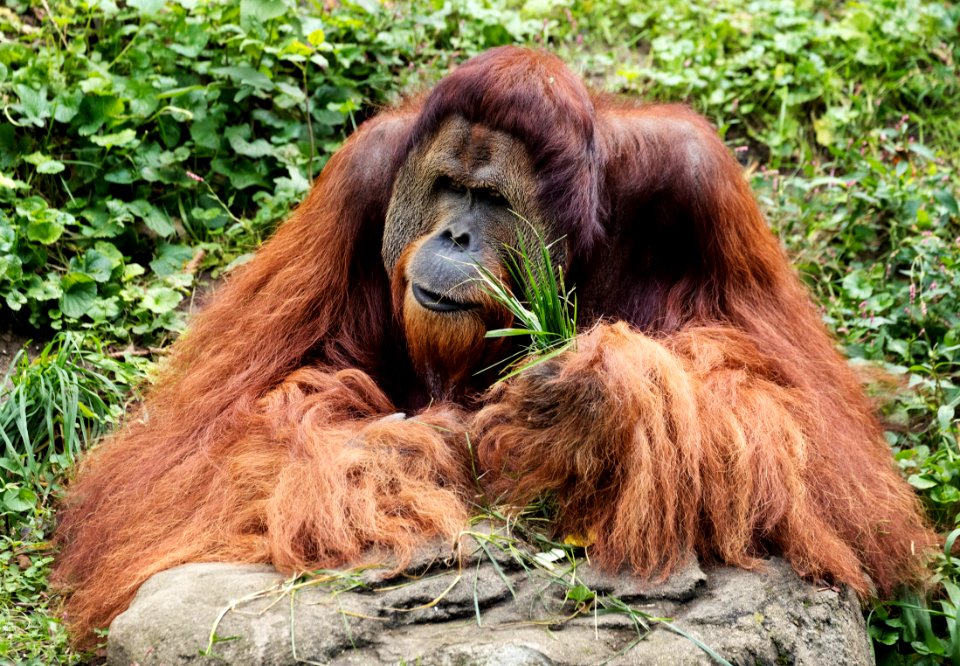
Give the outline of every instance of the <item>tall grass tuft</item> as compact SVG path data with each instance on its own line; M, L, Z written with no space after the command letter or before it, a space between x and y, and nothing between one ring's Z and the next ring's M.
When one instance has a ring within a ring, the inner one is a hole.
M18 353L0 384L0 517L11 528L26 519L42 504L56 487L56 480L76 459L77 455L119 418L130 385L139 374L133 366L104 356L96 343L94 352L83 348L84 338L65 331L59 334L44 347L38 357L31 361L23 349Z
M577 303L573 288L566 289L562 267L553 264L550 252L552 244L547 244L539 232L534 229L537 247L529 248L522 234L518 233L516 247L505 246L504 251L504 265L518 294L483 265L477 264L476 268L482 288L498 303L513 315L515 323L513 327L487 331L486 338L528 336L531 342L517 354L507 359L500 381L510 377L575 347L577 332Z

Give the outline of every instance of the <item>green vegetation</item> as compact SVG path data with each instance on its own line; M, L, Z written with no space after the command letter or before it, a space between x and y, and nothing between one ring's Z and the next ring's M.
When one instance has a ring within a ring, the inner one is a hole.
M293 0L9 0L0 11L0 314L3 328L51 344L38 360L18 359L0 396L0 520L0 660L43 663L75 662L45 591L53 501L76 451L118 418L156 354L183 326L186 308L202 278L221 275L244 260L298 200L347 132L400 91L436 80L449 66L485 48L506 43L547 44L599 86L649 99L687 101L714 121L749 172L762 204L850 356L881 365L904 381L901 390L880 389L891 425L887 436L897 461L945 536L960 526L960 453L957 449L960 359L960 175L959 7L943 0L879 0L870 3L803 0L565 0L432 0L383 6L373 1L299 4ZM960 560L946 553L938 559L931 597L887 602L870 611L870 628L881 663L959 663Z
M535 236L533 248L529 246L522 233L518 233L516 247L507 246L503 250L503 264L507 271L510 282L518 287L515 293L497 276L480 264L475 264L481 289L513 316L514 325L509 328L489 330L484 337L495 338L522 336L529 338L529 344L514 356L507 358L501 371L501 381L560 354L575 344L577 333L577 306L573 288L568 290L565 285L562 267L554 265L550 247L531 225L529 229Z
M131 365L105 357L99 348L89 351L85 350L79 337L69 332L58 334L32 363L21 350L4 380L9 387L0 406L0 439L7 453L0 461L4 474L0 507L0 518L4 519L5 532L10 533L21 527L35 509L46 505L60 478L76 460L80 451L93 442L122 412L122 405L136 372Z

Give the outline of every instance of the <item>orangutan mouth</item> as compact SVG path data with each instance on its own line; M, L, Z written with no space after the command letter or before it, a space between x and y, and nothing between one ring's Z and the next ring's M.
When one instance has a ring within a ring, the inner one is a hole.
M475 304L462 302L454 300L449 297L426 289L418 284L414 283L411 288L413 296L420 305L427 309L435 312L444 313L457 312L471 309L477 306Z

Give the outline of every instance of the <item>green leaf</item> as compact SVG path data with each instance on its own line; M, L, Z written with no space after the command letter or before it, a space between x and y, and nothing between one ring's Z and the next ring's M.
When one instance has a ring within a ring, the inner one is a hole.
M188 246L166 243L160 243L157 249L157 255L155 259L149 263L150 267L158 277L166 277L175 273L182 272L184 267L194 256L194 250Z
M49 156L39 152L35 152L23 156L22 159L26 162L35 166L43 163L52 159Z
M99 241L94 245L95 250L105 257L110 262L111 270L120 266L123 264L123 254L111 243L103 241Z
M47 89L44 85L40 90L35 90L25 85L19 84L13 87L21 103L12 106L20 112L22 121L39 127L45 126L46 120L52 116L52 107L47 98Z
M899 633L891 630L885 631L871 626L871 638L875 641L888 646L894 645L899 639Z
M131 263L124 266L123 281L129 281L146 273L146 269L144 267L136 263Z
M274 86L273 81L267 76L261 72L249 66L231 66L227 67L220 67L212 69L212 72L229 78L238 84L245 85L264 90L271 90Z
M78 128L78 133L82 136L88 136L96 132L109 120L116 119L124 113L124 103L115 96L103 95L87 95L81 100L79 118L81 123Z
M84 95L82 90L76 89L71 92L65 92L58 94L54 101L55 108L54 113L54 118L57 122L64 123L69 123L78 114Z
M165 5L167 0L127 0L127 6L137 9L141 14L150 15L156 15Z
M263 186L267 183L264 178L256 171L255 164L249 160L238 160L232 159L216 158L211 163L211 167L214 172L222 174L229 178L231 186L239 190L245 189L252 186L259 185Z
M88 310L88 316L95 322L104 322L114 319L119 316L121 311L119 305L117 296L109 298L97 298Z
M910 143L909 146L910 151L930 161L936 160L936 156L933 151L923 144L915 143Z
M64 230L64 226L55 218L49 219L31 220L27 226L27 238L32 241L48 245L59 239ZM48 218L51 216L44 216Z
M21 474L21 467L11 459L4 457L0 457L0 469L4 469L12 473L17 474Z
M119 132L97 136L91 136L90 140L97 145L108 148L119 146L123 146L132 143L136 138L136 131L132 129L126 129Z
M257 139L251 142L246 139L251 133L251 127L247 125L229 126L224 133L230 145L237 154L257 158L274 155L276 150L274 146L264 139Z
M221 139L220 126L216 120L208 117L202 120L192 122L189 129L191 137L198 146L215 150L219 148Z
M509 337L525 335L538 335L544 333L541 331L523 328L513 328L509 329L500 329L488 330L485 335L486 338L492 338Z
M11 289L4 295L4 300L8 308L13 311L16 312L20 311L22 307L27 301L26 297L17 289Z
M61 287L63 291L60 301L60 308L64 315L70 318L77 319L84 315L92 305L97 295L97 288L93 278L83 273L72 272L65 274L61 281Z
M568 599L572 600L578 603L582 603L594 599L594 592L581 583L568 590L566 595Z
M247 263L253 259L254 254L249 252L241 255L229 262L222 272L225 274Z
M37 152L35 152L24 157L24 161L35 166L38 173L47 174L54 174L62 172L65 168L63 163L54 159L47 155Z
M29 511L35 507L37 500L36 494L28 488L8 488L3 496L3 505L10 511L21 513Z
M262 22L281 16L287 11L287 4L282 0L241 0L240 7L241 19L245 21L250 20Z
M937 413L937 419L941 432L947 432L949 431L954 418L955 408L950 405L946 404L939 407Z
M104 174L103 178L107 182L118 184L129 184L135 181L136 176L132 170L127 168L120 168Z
M152 312L158 314L162 314L173 310L182 301L183 295L171 288L158 286L147 289L143 301L143 306Z
M18 179L12 178L7 176L0 170L0 189L8 189L12 190L23 189L29 187L27 183Z
M851 298L859 300L869 298L873 292L873 286L867 274L859 270L850 273L843 278L842 283L844 290L848 293Z
M821 145L831 147L835 141L835 124L833 119L827 116L823 116L813 120L813 125L817 142Z
M195 23L179 28L176 35L177 42L168 45L169 49L186 57L191 58L195 58L203 51L210 39L210 32L204 23Z
M79 271L91 277L97 282L105 282L109 281L114 265L111 259L94 249L90 249L85 253L81 262L79 262Z
M127 205L128 210L143 221L146 226L160 236L165 237L171 236L175 232L175 228L171 221L165 212L144 200L136 200Z
M941 189L934 192L934 197L952 216L960 216L960 203L959 205L957 199L950 191Z
M913 474L908 477L908 482L915 488L922 490L933 488L940 484L936 481L929 478L929 477Z
M50 273L46 280L42 280L37 276L30 276L36 279L30 280L30 285L26 293L27 297L36 301L46 301L59 299L62 295L62 291L60 287L60 278L54 273Z
M9 254L0 254L0 278L5 278L13 282L21 280L23 275L22 266L22 261L18 256Z
M51 159L36 167L37 173L46 174L56 174L64 171L65 167L63 163L57 160Z

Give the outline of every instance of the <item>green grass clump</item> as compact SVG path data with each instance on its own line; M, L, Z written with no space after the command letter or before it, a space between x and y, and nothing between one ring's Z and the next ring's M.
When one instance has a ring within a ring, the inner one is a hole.
M529 336L530 344L506 362L501 381L558 355L575 346L577 331L577 304L573 289L566 289L562 267L554 265L551 255L551 244L547 244L539 233L535 232L535 247L529 249L522 233L517 235L517 247L504 247L503 264L517 293L483 265L477 264L476 268L482 289L513 316L516 326L491 330L486 333L487 338Z
M73 663L90 655L80 655L69 649L66 629L56 615L56 602L45 589L54 554L49 538L58 491L81 451L121 418L132 386L143 376L140 366L109 357L93 337L65 332L56 335L33 360L21 349L0 384L0 663L47 664Z
M81 336L62 332L45 346L36 359L30 360L22 349L16 356L0 387L0 444L3 448L0 458L0 516L10 532L25 523L45 505L58 485L60 474L69 469L82 451L120 417L131 385L138 373L132 365L103 356L99 351L83 350Z

